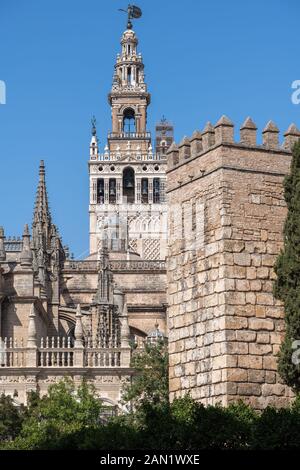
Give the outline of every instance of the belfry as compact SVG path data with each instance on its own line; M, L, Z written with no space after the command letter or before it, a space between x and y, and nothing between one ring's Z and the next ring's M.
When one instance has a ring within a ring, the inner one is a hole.
M159 142L159 148L153 148L151 134L147 127L147 115L151 97L145 81L144 65L142 55L137 51L138 40L129 19L127 30L123 33L121 41L121 53L118 54L114 70L112 87L108 97L112 117L111 130L107 137L107 143L102 153L99 150L95 123L93 124L89 164L90 186L90 259L97 259L103 247L113 252L123 253L128 258L158 260L163 260L166 256L167 219L167 210L165 194L166 186L166 152L172 141L173 132L169 133L169 138L164 141L164 152L161 152L161 138Z

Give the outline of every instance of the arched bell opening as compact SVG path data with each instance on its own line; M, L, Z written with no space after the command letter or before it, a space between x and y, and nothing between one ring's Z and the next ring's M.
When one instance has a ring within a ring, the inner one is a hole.
M131 108L127 108L124 110L123 119L123 132L128 134L137 132L136 131L136 124L135 111Z
M128 202L126 203L134 203L135 201L135 173L133 169L134 168L128 167L124 169L123 174L123 197L127 199L124 200Z

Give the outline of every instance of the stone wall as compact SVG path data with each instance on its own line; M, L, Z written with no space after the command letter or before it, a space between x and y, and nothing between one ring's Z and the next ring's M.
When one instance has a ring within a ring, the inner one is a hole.
M170 363L170 390L171 398L190 392L192 396L206 404L213 404L220 402L225 405L240 398L257 408L261 408L269 404L280 406L288 403L292 395L289 389L282 384L277 372L277 355L284 332L283 308L272 296L272 285L274 277L273 265L282 245L282 230L286 213L282 183L284 175L288 173L291 158L290 147L294 141L290 135L286 136L284 148L280 148L277 141L278 132L271 122L264 131L263 145L257 147L255 125L241 131L242 142L236 144L233 139L233 126L228 119L223 117L215 127L208 125L202 135L198 133L190 140L185 138L179 147L173 146L169 152L168 195L169 210L168 315Z

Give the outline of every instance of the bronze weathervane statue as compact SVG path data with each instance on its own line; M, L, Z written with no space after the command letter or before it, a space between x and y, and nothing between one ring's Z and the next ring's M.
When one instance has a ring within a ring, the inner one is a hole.
M138 7L134 5L130 5L129 3L127 10L121 9L118 10L128 14L128 20L127 27L128 29L132 29L133 25L131 20L133 19L137 19L141 18L142 14L142 10Z

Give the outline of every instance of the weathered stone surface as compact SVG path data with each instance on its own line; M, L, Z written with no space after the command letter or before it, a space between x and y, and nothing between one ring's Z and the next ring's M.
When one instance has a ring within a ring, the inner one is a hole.
M195 311L194 330L198 336L195 357L206 363L202 367L196 366L197 381L190 391L199 400L206 404L221 402L227 404L233 399L243 398L259 409L274 401L287 403L290 399L288 389L279 385L276 354L284 333L283 310L281 304L274 300L272 293L272 283L274 279L273 265L282 245L282 230L286 213L282 183L284 175L289 171L290 155L286 151L273 148L271 134L276 132L269 125L265 132L265 139L269 144L264 147L256 147L255 125L250 121L242 127L242 146L227 141L218 128L221 123L216 127L218 146L213 146L215 141L206 139L202 153L180 167L168 167L168 202L174 209L173 216L179 223L178 234L182 230L181 223L193 228L188 239L194 239L194 252L185 244L171 242L169 250L168 282L173 286L175 279L187 279L194 269L196 282L192 287L197 293L198 306ZM169 293L169 322L178 314L178 308L183 298L174 299ZM188 213L191 220L182 219L181 207L189 202L194 209ZM201 180L188 181L186 175L198 172L200 167L202 172ZM186 356L181 352L181 362L193 362L193 355ZM173 341L178 341L172 330L175 323L171 323L170 348ZM174 262L182 267L180 272L173 267ZM178 184L179 179L186 182L184 188ZM207 130L212 137L213 130L210 126ZM169 239L174 239L174 233L169 233ZM181 394L182 390L178 387L176 394ZM185 322L183 309L180 314Z

